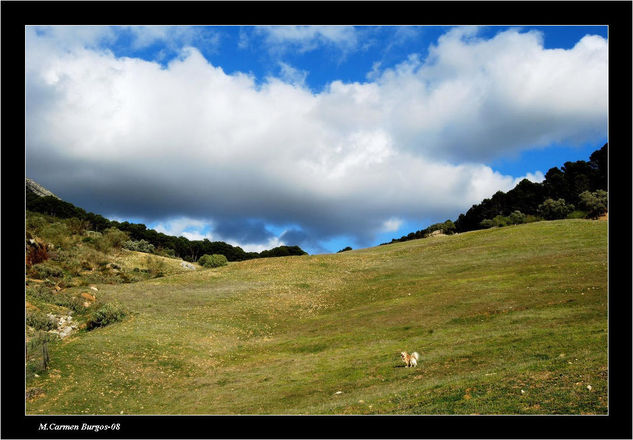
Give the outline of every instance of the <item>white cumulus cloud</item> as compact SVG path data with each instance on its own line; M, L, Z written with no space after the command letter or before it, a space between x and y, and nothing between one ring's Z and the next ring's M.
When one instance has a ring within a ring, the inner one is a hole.
M509 191L518 179L494 171L485 161L505 154L557 142L592 139L606 131L607 42L598 36L586 36L570 50L545 50L539 33L502 32L490 40L478 39L476 29L454 30L441 37L424 61L414 55L396 67L371 74L372 80L364 83L335 81L318 94L301 86L304 73L288 65L280 78L270 78L258 86L250 74L229 74L208 62L196 47L187 47L166 66L136 58L118 58L109 51L82 45L55 47L52 35L27 32L26 59L26 142L27 176L54 183L55 193L67 194L88 210L105 205L120 215L151 217L161 221L160 230L179 236L224 238L214 232L203 232L203 223L235 235L228 224L236 219L258 219L269 224L296 224L313 240L341 235L354 236L363 244L380 232L396 230L402 220L453 217L498 190ZM356 43L349 28L288 28L263 30L273 42L292 41L306 51L316 38L352 48ZM249 250L282 242L258 223L248 237ZM524 177L536 181L544 177L537 171ZM164 219L183 217L183 222Z

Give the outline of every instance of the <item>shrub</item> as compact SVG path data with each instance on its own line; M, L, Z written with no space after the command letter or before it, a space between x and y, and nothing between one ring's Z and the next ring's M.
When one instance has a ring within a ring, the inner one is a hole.
M26 324L38 330L42 330L46 331L55 329L57 327L57 323L55 319L42 312L38 310L33 310L35 311L28 310L26 316Z
M154 277L161 277L164 275L164 271L166 266L166 264L162 259L154 257L147 255L146 262L148 273Z
M46 225L41 231L41 237L48 243L52 243L56 247L64 247L69 244L70 240L70 232L66 224L61 222L57 222Z
M342 249L337 252L338 253L344 252L352 250L353 249L349 246L346 247Z
M58 278L63 276L64 274L63 270L55 265L54 263L48 262L45 262L34 265L32 268L32 272L40 279L53 278Z
M28 300L36 300L68 308L78 313L82 313L86 310L83 306L83 301L69 292L65 292L53 293L50 288L40 284L41 285L29 286L27 287L25 293Z
M561 199L555 200L549 198L539 205L537 211L540 216L547 220L562 219L564 218L575 209L574 204L567 204L564 199L560 198Z
M515 210L508 216L508 220L510 224L521 224L526 222L526 216L521 211L517 210Z
M224 255L216 254L211 255L205 254L198 260L198 264L204 267L212 268L217 267L224 266L228 264L228 260Z
M170 248L162 248L154 251L155 254L158 255L169 258L177 258L176 255L175 250Z
M448 235L453 234L455 233L456 229L454 222L449 219L443 223L442 227L443 233Z
M124 248L130 250L139 252L150 253L154 253L155 249L154 245L143 239L137 241L131 240L127 240L123 245Z
M490 228L494 226L495 226L493 220L489 219L485 219L480 222L480 226L483 228Z
M75 217L70 218L66 219L66 225L71 234L76 235L82 235L90 226L89 222Z
M589 214L585 211L581 210L575 210L568 214L566 218L569 219L583 219L587 217L588 215Z
M43 214L27 211L25 221L26 225L26 230L30 231L36 235L39 235L41 230L49 223Z
M30 300L35 299L41 300L47 302L51 302L54 295L49 287L39 284L30 285L25 288L25 297Z
M44 261L48 260L49 256L48 248L45 244L37 240L27 241L27 247L25 259L26 265L29 266L44 262Z
M128 311L119 303L107 303L103 305L90 315L86 323L88 331L95 328L102 327L117 322L122 321Z
M94 245L96 249L104 253L109 252L112 248L120 249L128 239L128 235L126 233L119 230L115 228L108 228L104 233L99 239L95 240Z
M608 195L606 191L602 190L598 190L594 192L584 191L579 195L581 208L587 211L587 216L590 218L597 219L599 216L607 211Z
M102 237L103 235L103 234L97 231L87 231L85 232L86 238L87 238L95 240Z
M63 294L59 295L56 295L55 299L54 304L64 307L66 307L76 313L82 313L85 311L85 307L83 305L83 301L81 298L68 294Z
M484 228L498 227L502 227L510 225L512 223L509 218L510 217L505 217L501 215L497 215L492 219L485 219L480 222L480 226Z
M493 224L494 222L495 226L502 227L507 226L510 224L511 224L508 218L501 215L498 215L493 218Z

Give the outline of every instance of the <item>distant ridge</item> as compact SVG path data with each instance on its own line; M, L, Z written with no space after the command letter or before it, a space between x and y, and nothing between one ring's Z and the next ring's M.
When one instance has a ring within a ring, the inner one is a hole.
M189 240L182 236L176 237L160 233L153 229L149 229L146 225L139 223L120 222L108 219L100 215L87 211L61 199L48 190L31 179L26 178L26 210L41 213L62 219L67 218L75 218L88 221L91 229L97 232L102 232L112 227L128 233L130 239L138 241L144 240L161 250L188 261L197 261L203 254L222 254L230 261L241 261L256 258L266 258L308 254L298 246L281 245L272 249L259 252L245 252L240 246L234 246L221 241L211 242L207 239L199 240Z
M57 196L43 186L28 178L25 178L25 182L26 188L33 192L37 195L41 197L51 196L57 199L61 200L61 198Z

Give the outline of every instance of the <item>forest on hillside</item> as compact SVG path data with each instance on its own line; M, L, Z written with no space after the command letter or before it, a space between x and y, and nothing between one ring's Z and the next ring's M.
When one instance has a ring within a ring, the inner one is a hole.
M113 221L102 216L85 210L53 196L40 197L28 188L26 188L26 210L61 218L76 218L87 223L85 228L98 232L103 232L111 228L117 229L126 233L131 240L136 242L140 248L135 250L145 251L149 249L158 254L166 256L178 257L188 261L197 261L202 256L215 254L224 255L228 261L240 261L252 259L308 254L298 246L281 246L260 252L247 252L238 246L233 246L222 241L198 240L190 240L183 236L175 237L147 228L145 224Z
M524 179L508 192L498 191L492 197L472 206L465 214L460 214L456 221L448 220L408 234L397 239L393 239L391 243L423 238L437 231L447 234L458 233L498 226L524 223L541 220L550 220L566 218L595 218L607 211L608 155L608 142L600 149L593 152L588 161L565 162L561 168L555 167L548 171L543 182L537 183Z

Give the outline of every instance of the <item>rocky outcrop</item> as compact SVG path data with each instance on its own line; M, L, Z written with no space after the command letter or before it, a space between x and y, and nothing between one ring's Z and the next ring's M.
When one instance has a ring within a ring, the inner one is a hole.
M47 316L51 319L56 321L57 325L57 329L48 331L57 335L62 339L68 336L73 330L77 329L77 324L72 322L72 316L69 314L65 316L57 317L50 313Z
M190 263L183 261L182 260L181 265L182 267L189 270L195 270L195 266Z
M41 197L52 196L60 200L60 198L44 187L40 185L31 179L25 177L25 184L27 189L28 189L37 195Z

